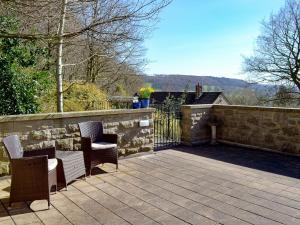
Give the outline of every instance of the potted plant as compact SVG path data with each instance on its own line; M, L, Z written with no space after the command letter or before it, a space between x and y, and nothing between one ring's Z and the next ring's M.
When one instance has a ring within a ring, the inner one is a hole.
M134 97L133 95L133 100L132 107L133 109L137 109L141 108L141 102L139 101L139 97L137 93L135 93Z
M150 97L152 92L153 94L154 90L152 87L144 87L142 88L141 88L139 93L140 93L139 97L140 97L141 104L141 108L148 108L150 104Z

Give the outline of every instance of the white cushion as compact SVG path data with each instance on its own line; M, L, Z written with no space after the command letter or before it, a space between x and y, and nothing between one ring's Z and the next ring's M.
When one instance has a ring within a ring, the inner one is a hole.
M117 146L117 144L105 142L95 142L97 143L92 143L92 150L98 150L105 149L116 148Z
M55 158L53 159L48 159L48 171L50 171L54 169L54 167L55 169L58 163L57 159Z

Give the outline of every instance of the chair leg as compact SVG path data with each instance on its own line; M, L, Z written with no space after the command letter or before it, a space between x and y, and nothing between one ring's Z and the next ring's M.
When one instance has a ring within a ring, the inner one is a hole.
M12 203L9 199L9 202L8 207L10 207L11 209L12 205Z
M51 208L50 199L48 199L48 209L50 209Z
M118 162L116 165L116 171L118 171Z
M90 165L88 166L86 166L86 176L89 177L91 176L92 166Z

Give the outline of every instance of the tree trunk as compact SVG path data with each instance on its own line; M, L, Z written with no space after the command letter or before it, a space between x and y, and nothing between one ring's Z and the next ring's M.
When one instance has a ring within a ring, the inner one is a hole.
M91 31L87 32L87 39L89 43L88 45L89 49L89 59L87 68L87 72L86 81L89 82L96 83L93 81L95 81L94 77L95 77L94 73L95 67L95 55L94 57L95 51L94 52L95 45L94 47L95 43L94 31ZM97 0L95 2L94 0L93 10L93 14L92 19L94 22L98 16L98 7L99 1Z
M66 13L66 7L68 0L62 0L61 4L61 11L59 24L58 35L57 55L56 70L57 90L57 112L63 112L63 44L64 40L63 38L65 21Z

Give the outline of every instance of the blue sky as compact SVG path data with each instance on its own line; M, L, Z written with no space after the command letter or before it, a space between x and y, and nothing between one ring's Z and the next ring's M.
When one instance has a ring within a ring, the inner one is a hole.
M246 75L241 73L242 56L252 54L256 38L259 34L261 29L261 21L268 18L271 13L277 11L284 4L284 0L174 0L160 15L161 20L152 34L150 38L146 40L145 45L148 50L147 57L150 62L145 71L148 74L172 74L205 75L238 78L245 79Z

